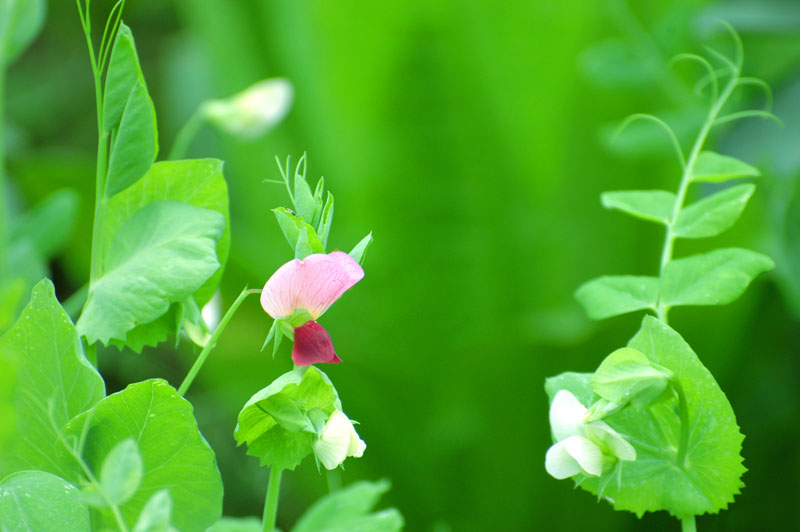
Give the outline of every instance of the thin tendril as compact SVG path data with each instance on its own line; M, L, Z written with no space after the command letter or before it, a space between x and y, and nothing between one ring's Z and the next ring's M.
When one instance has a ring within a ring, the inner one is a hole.
M738 86L745 86L749 85L759 87L763 89L765 96L765 103L764 110L768 112L771 111L773 103L773 94L770 86L762 79L754 77L743 77L738 80Z
M746 110L728 114L718 118L714 122L713 126L717 126L734 121L746 118L750 118L759 117L775 121L779 125L783 126L783 121L775 115L769 112L761 110Z
M712 97L712 101L714 101L718 98L719 90L718 78L717 73L711 64L703 57L695 54L683 53L675 56L668 62L668 68L669 68L682 61L693 61L698 63L704 67L708 74L702 78L706 80L702 87L704 88L706 83L711 82L713 90Z
M675 152L678 157L681 167L685 168L686 164L686 160L676 135L670 126L661 119L653 115L641 113L637 113L632 115L631 115L625 119L614 134L615 139L632 123L638 120L649 120L654 122L660 126L668 135L673 145Z

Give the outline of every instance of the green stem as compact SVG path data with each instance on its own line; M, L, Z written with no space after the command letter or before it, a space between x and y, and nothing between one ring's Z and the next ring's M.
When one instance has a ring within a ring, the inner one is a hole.
M714 102L709 110L707 117L696 138L689 156L684 167L669 223L666 228L665 238L660 261L660 276L663 277L664 270L672 259L675 237L675 227L679 214L683 207L691 180L693 169L699 155L707 139L716 119L737 85L739 77L739 70L733 70L730 79L718 99ZM660 320L667 324L669 307L659 301L656 310L657 315Z
M179 160L185 158L188 149L205 121L205 110L202 104L195 111L186 123L185 123L176 136L171 150L169 154L168 160Z
M183 397L197 375L213 349L222 333L236 311L247 296L251 294L261 292L257 290L250 290L245 288L230 307L212 334L210 339L203 348L180 386L177 393Z
M274 532L276 522L281 478L283 470L279 468L274 467L270 469L269 482L267 489L263 518L263 532Z
M108 201L105 195L105 188L108 154L108 134L102 131L102 125L100 125L100 132L98 140L97 166L96 173L96 190L92 237L91 267L90 274L90 288L103 275L103 265L106 212Z
M7 225L9 218L6 209L5 178L5 137L4 133L5 119L5 69L4 65L5 59L2 53L3 47L0 47L0 279L4 279L6 275L6 253Z
M691 516L687 517L681 519L682 532L696 532L696 527L695 516Z

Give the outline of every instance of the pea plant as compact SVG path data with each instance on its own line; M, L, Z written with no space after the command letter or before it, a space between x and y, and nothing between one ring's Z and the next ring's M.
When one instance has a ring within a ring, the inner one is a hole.
M695 305L724 305L739 298L753 279L775 266L769 257L748 249L724 248L678 258L673 253L676 240L716 237L736 223L756 187L751 182L727 186L728 182L756 177L760 171L744 162L706 149L708 137L714 127L748 117L775 118L768 110L730 110L729 99L742 86L761 86L769 96L769 87L760 79L742 76L743 50L737 34L728 26L736 48L733 59L709 47L708 57L681 53L674 61L691 61L704 68L705 74L698 84L698 92L705 92L709 99L707 113L687 154L669 125L654 115L635 114L622 123L622 128L636 120L648 120L665 129L682 169L676 192L661 190L627 190L602 193L602 205L666 228L657 276L616 275L599 277L582 285L575 294L590 318L598 320L640 310L648 311L638 331L628 343L606 356L594 373L566 373L546 379L545 389L550 400L550 422L554 442L545 455L546 472L558 479L572 478L578 486L611 503L615 510L627 510L637 515L664 510L679 519L684 531L696 531L695 516L725 510L743 486L742 436L732 406L714 378L682 336L668 325L669 311L675 307ZM700 187L707 193L702 199L686 204L691 191Z
M279 169L290 200L288 206L274 209L278 226L292 249L287 262L266 280L263 290L244 288L218 323L206 323L202 310L216 292L230 248L229 206L222 161L181 159L199 126L207 122L244 139L257 137L282 117L291 89L285 81L261 82L228 100L213 100L201 105L178 137L169 160L156 161L159 149L156 115L139 62L133 32L122 22L123 0L115 4L95 46L89 0L76 0L93 70L98 135L96 183L90 269L86 287L68 299L69 313L56 297L53 283L46 278L25 286L25 270L8 259L18 254L11 242L33 242L32 255L44 263L54 238L63 238L63 199L42 207L13 224L0 226L3 294L26 294L26 302L0 339L0 531L247 532L275 530L281 477L312 455L320 470L337 470L348 457L361 457L366 449L334 385L317 364L341 362L328 332L318 322L331 305L364 276L362 265L372 239L371 232L349 252L328 251L335 203L322 178L312 187L306 177L305 157L291 170L289 160ZM294 368L255 393L239 412L231 443L241 445L269 471L269 483L262 517L222 518L223 484L213 450L199 431L192 405L184 396L241 304L249 295L260 295L261 305L273 321L263 348L272 341L274 358L283 339L291 343ZM311 506L291 530L297 532L356 530L390 532L402 529L403 519L395 508L372 512L388 482L360 482L332 491ZM99 345L104 356L129 356L128 352L163 343L170 336L187 338L197 345L198 357L178 388L159 378L131 383L120 392L107 395L104 379L96 367ZM8 64L35 35L43 17L44 3L38 0L0 1L0 67Z

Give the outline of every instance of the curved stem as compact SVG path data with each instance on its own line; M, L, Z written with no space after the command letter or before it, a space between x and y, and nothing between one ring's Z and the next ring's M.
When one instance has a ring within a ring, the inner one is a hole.
M201 105L195 111L189 119L183 126L177 134L167 160L179 160L184 158L191 144L205 120L205 114L203 105Z
M248 295L257 292L245 288L230 307L217 326L206 344L201 351L178 390L178 394L183 396L191 385L193 381L215 346L223 331L241 304Z
M693 145L692 149L684 167L669 223L667 224L665 238L661 256L659 273L662 278L665 268L672 259L675 236L675 228L678 216L685 202L688 188L691 183L694 166L700 153L717 118L723 107L738 84L738 70L734 70L729 81L717 100L713 103ZM656 310L657 315L660 320L667 324L669 307L659 301Z
M270 471L269 482L267 489L263 518L263 532L274 532L276 522L281 478L283 469L273 467Z
M691 516L687 517L681 519L681 528L682 532L696 532L696 527L695 516Z

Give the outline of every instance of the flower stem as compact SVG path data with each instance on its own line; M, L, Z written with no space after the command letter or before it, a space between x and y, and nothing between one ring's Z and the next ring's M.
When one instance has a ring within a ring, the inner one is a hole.
M191 144L205 120L205 115L204 106L200 105L195 111L188 120L182 127L177 134L171 150L169 154L168 160L178 160L184 158Z
M272 467L270 471L269 480L266 496L263 517L263 532L274 532L276 522L281 478L283 470L279 468Z
M695 516L693 515L688 517L682 518L681 521L682 532L696 532L697 529L696 526Z
M206 344L201 351L178 390L178 394L182 396L185 394L216 344L223 331L238 308L247 296L255 291L245 288L230 307L217 326Z
M736 87L739 79L739 71L736 69L731 71L731 77L721 94L711 106L707 116L696 138L689 156L684 167L669 223L667 224L665 238L661 256L659 273L662 278L666 267L672 259L675 236L675 227L680 213L685 202L688 189L696 161L720 112ZM660 320L667 324L669 307L659 300L656 310L657 315Z

